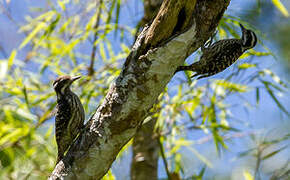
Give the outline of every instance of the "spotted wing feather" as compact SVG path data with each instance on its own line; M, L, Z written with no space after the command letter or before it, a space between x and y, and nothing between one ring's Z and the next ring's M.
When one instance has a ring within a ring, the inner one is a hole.
M224 70L228 67L232 65L243 53L240 42L239 40L233 40L235 39L231 40L222 40L217 42L207 49L203 54L198 64L198 67L196 72L200 75L207 75L206 77L216 74Z

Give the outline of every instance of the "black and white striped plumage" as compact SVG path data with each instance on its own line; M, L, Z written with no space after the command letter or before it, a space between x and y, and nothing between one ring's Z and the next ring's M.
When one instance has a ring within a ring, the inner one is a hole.
M196 72L192 77L200 75L198 79L211 76L220 72L224 70L228 67L232 65L245 51L254 47L257 42L257 38L254 32L245 28L240 24L242 32L242 39L230 39L220 40L212 44L211 43L206 47L202 46L202 55L199 61L192 64L188 66L179 66L176 71L176 72L188 70Z
M67 76L61 76L54 81L53 86L55 91L57 95L57 111L55 119L55 133L58 150L57 163L63 158L64 154L69 147L80 131L83 125L85 117L85 113L82 105L77 95L70 90L70 85L76 80L80 78L80 76L73 77Z

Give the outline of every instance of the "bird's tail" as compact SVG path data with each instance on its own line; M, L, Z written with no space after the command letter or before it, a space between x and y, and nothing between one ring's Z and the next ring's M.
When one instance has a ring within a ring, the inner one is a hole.
M179 72L180 71L194 71L194 72L198 71L198 66L199 68L198 63L199 62L196 62L188 66L180 66L176 69L175 73Z

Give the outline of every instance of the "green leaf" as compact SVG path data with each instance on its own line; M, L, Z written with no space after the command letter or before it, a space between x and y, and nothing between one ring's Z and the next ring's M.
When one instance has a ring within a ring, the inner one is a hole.
M81 38L78 38L73 40L65 47L60 56L62 56L62 57L66 55L71 52L72 52L73 49L79 42L80 44Z
M238 152L238 157L241 157L239 158L247 156L255 150L257 149L253 148L239 153Z
M266 81L263 81L261 82L265 85L266 89L270 96L281 110L286 114L289 116L289 113L279 101L276 97L273 92L270 88L268 83Z
M270 75L273 80L277 83L284 87L284 88L288 88L288 86L278 77L280 76L278 76L270 70L268 69L264 69L258 73L264 75L265 74Z
M19 116L24 118L33 122L34 121L37 119L37 116L28 111L24 109L18 108L16 111L16 112Z
M127 54L129 54L131 50L130 48L123 43L121 43L121 45L122 51L123 51Z
M42 30L44 30L45 26L46 28L46 23L42 22L39 22L38 24L30 34L24 39L19 48L20 49L21 49L34 38L37 34L39 32Z
M53 133L54 129L53 125L50 125L48 129L47 130L47 131L44 136L44 138L48 139Z
M179 170L183 171L182 168L183 170L182 165L182 157L180 153L178 153L174 155L175 169L174 171L177 172L181 171Z
M205 164L206 164L208 167L213 168L213 166L211 162L204 156L198 152L198 151L191 147L188 147L189 150L199 159Z
M13 131L6 135L2 137L1 136L0 142L0 146L2 146L4 144L10 142L8 143L13 143L17 141L20 137L24 136L29 132L29 128L25 127L26 128L18 128L13 130Z
M256 89L256 104L259 104L260 96L260 92L258 86Z
M219 26L218 29L219 34L219 38L224 39L227 37L227 34L225 30L223 30L225 29Z
M9 59L8 57L8 69L10 69L13 64L13 60L15 59L17 52L15 49L11 52Z
M254 180L254 177L246 170L244 170L243 175L244 175L244 179L247 180Z
M193 142L188 140L186 140L182 138L179 139L174 142L174 147L170 150L170 154L174 154L183 146L187 147L191 145Z
M263 160L267 159L275 155L281 151L287 148L289 146L285 146L281 148L266 155L262 157L262 161Z
M56 104L56 102L52 104L51 104L46 112L44 112L44 113L40 118L38 121L38 124L42 124L46 119L50 117L51 113L52 113L54 108Z
M248 86L239 84L233 83L223 80L216 80L215 83L217 86L221 86L225 88L226 90L240 92L247 92L249 90Z
M67 31L68 26L71 24L72 20L72 19L73 18L69 17L66 22L64 22L61 26L59 30L59 33L64 33L65 31L66 29Z
M24 86L22 90L22 91L24 95L25 102L27 106L28 109L30 109L30 105L29 101L26 87Z
M116 3L116 0L113 0L111 4L111 6L109 10L108 15L106 22L106 24L109 24L111 20L113 11Z
M44 32L43 37L48 36L50 36L53 31L58 23L61 17L62 16L58 13L57 12L55 20L51 22L47 28L46 29L45 34Z
M98 17L97 18L98 13L95 13L90 19L86 25L85 27L85 31L88 32L92 30L97 30L95 29L94 28L94 27L96 20Z
M273 55L272 53L268 52L258 52L254 50L250 49L252 50L250 50L242 55L239 59L243 59L250 56L258 56L258 57L262 56L266 56Z
M1 166L5 168L6 167L8 167L11 163L12 165L14 158L15 160L15 154L13 148L4 148L6 149L2 149L0 152L0 156ZM1 172L0 175L1 177Z
M60 7L61 7L62 11L65 11L66 9L65 5L70 2L68 1L70 0L58 0L57 2Z
M256 67L256 64L244 63L237 66L239 67L237 68L242 69L246 69L254 67Z
M106 180L115 180L116 179L114 175L110 169L107 174L101 179Z
M115 27L116 31L115 29L115 38L117 35L117 29L118 31L117 27L118 29L119 18L121 6L121 0L117 0L116 14Z
M47 12L46 12L42 14L35 18L36 21L40 21L44 20L47 21L51 20L51 19L54 15L56 11L52 10Z
M289 15L288 11L287 10L284 6L280 1L281 0L272 0L272 2L281 13L286 17L290 16Z
M252 49L248 52L250 53L248 54L253 55L260 57L258 56L265 56L274 55L270 52L259 52Z
M14 121L13 114L11 108L10 108L6 106L3 108L4 113L5 117L4 115L5 118L3 118L9 122L9 123L13 123Z
M198 177L202 180L202 178L206 169L206 166L204 166L200 172L199 171Z
M231 26L230 25L233 26L230 24L229 26L227 23L224 23L223 26L233 37L238 38L239 38L239 34L235 31L233 27L229 27Z
M104 45L103 43L99 43L99 49L100 55L103 61L106 62L107 60L107 58Z

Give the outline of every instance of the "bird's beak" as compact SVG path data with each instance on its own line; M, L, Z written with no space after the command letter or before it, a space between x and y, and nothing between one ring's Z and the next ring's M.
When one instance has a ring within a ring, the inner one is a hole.
M71 77L71 81L73 82L78 79L82 77L80 76L73 76L75 77Z
M242 31L245 31L246 30L242 24L239 24Z

